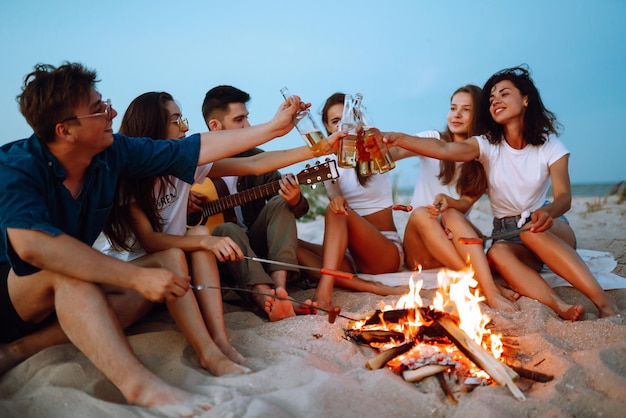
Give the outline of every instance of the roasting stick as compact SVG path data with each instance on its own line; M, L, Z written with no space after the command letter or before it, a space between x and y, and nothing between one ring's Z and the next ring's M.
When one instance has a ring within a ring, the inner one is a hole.
M458 239L459 244L482 244L486 241L495 239L506 238L517 236L523 232L527 231L527 229L519 229L489 236L475 237L466 238L468 237L462 237Z
M232 287L220 286L198 285L189 284L189 288L197 291L206 289L227 290L238 292L240 291L263 296L272 297L276 299L288 301L309 307L312 310L319 310L329 314L329 322L334 324L336 317L341 317L353 321L359 321L359 320L340 313L342 308L339 306L334 306L329 309L320 308L315 306L311 306L310 304L296 300L291 297L283 297L263 292L256 291L249 289Z
M320 268L305 266L283 262L255 257L244 256L245 260L246 259L263 263L273 264L282 266L314 271L339 278L349 280L351 279L356 276L352 273L334 270L324 268Z

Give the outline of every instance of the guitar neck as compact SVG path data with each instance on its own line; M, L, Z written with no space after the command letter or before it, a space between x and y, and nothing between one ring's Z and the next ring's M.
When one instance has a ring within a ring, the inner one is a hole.
M270 183L261 185L230 195L224 196L212 201L205 202L203 205L203 212L204 216L211 216L250 202L259 199L269 196L278 192L280 188L279 180Z

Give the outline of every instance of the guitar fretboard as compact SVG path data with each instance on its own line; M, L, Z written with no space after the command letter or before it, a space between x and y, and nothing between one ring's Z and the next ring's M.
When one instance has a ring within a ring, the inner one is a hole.
M275 194L280 188L279 180L270 183L257 186L254 187L235 194L222 197L216 200L210 201L203 204L203 214L207 217L227 210L243 204Z

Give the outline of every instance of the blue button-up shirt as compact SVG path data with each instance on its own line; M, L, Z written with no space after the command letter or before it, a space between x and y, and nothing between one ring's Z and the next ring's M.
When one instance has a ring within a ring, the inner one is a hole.
M38 230L54 236L68 234L89 245L93 244L103 227L114 201L117 183L120 178L153 177L165 175L173 175L189 183L193 183L195 170L198 163L200 143L198 134L179 140L154 140L146 138L131 138L115 133L112 146L95 156L86 171L83 188L78 198L74 199L63 183L65 179L65 169L36 135L0 147L0 180L4 189L0 199L0 263L10 262L16 274L25 275L35 273L39 269L23 261L15 254L7 237L7 228Z

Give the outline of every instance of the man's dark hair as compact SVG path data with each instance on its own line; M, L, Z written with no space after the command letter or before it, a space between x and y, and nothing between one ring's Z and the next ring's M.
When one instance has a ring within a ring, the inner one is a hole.
M209 90L206 94L202 106L202 113L208 127L210 119L220 118L223 112L227 111L229 104L234 103L247 103L250 99L250 95L243 91L234 87L226 85L220 85Z
M74 116L73 112L76 107L89 100L89 96L98 81L95 71L86 68L81 64L67 62L57 68L48 64L38 64L34 67L34 71L25 76L21 94L16 97L21 112L37 136L47 142L53 141L55 135L55 127L57 123Z

